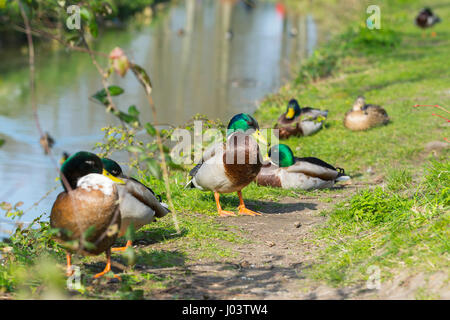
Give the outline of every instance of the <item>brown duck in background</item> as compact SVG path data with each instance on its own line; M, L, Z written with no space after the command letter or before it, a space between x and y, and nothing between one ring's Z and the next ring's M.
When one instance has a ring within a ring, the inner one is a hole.
M356 131L367 130L367 129L381 125L385 125L389 122L389 118L386 111L378 105L366 104L363 96L358 97L353 106L352 110L351 110L345 114L344 123L345 127L351 130Z
M97 255L105 251L107 258L107 263L103 272L96 274L94 278L102 276L111 270L111 264L110 260L111 248L118 235L121 219L119 208L119 196L116 183L123 184L124 182L108 173L103 167L101 159L91 152L78 152L67 159L61 167L61 175L64 191L59 194L52 207L50 218L51 227L59 230L56 240L60 241L67 251L67 275L74 273L71 266L71 253L80 253L84 255Z
M291 99L288 104L286 112L281 115L278 119L275 128L279 130L279 139L286 139L292 136L307 136L313 134L321 129L328 114L328 110L320 110L309 107L301 108L296 99Z

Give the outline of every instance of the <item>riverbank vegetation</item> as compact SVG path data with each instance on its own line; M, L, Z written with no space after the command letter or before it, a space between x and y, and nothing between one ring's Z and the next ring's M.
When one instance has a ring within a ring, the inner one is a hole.
M253 209L263 211L269 202L274 213L280 213L284 205L280 199L302 200L314 196L329 207L319 213L326 221L315 226L308 236L299 237L293 250L309 249L308 264L297 281L311 281L340 288L365 282L370 274L368 270L375 265L381 272L381 282L389 281L400 272L432 274L441 271L448 272L449 236L449 149L444 139L449 137L448 123L433 115L443 111L430 107L413 107L417 105L439 105L448 109L450 102L450 70L442 67L447 63L450 47L450 8L437 1L430 2L442 18L442 23L436 27L437 37L422 37L422 31L414 25L413 18L421 8L421 1L380 1L382 24L381 30L368 30L364 25L365 18L363 5L353 8L360 16L300 65L296 79L265 99L254 114L262 127L271 127L293 97L302 105L330 110L325 128L313 136L294 138L285 141L298 156L315 156L344 169L352 178L352 184L340 189L316 191L283 190L252 184L243 191ZM74 263L81 267L81 284L67 291L63 275L64 252L51 238L53 232L44 218L37 218L31 226L19 226L10 238L0 243L0 287L6 297L58 297L139 299L180 286L181 280L192 275L188 267L194 262L222 263L222 269L231 268L242 259L234 248L255 244L259 240L252 237L252 230L229 224L215 216L216 210L213 194L184 188L190 167L172 166L166 147L158 153L158 144L139 141L134 134L139 127L155 138L155 127L139 123L139 111L131 103L127 113L115 113L123 122L123 127L105 127L105 139L97 145L97 151L107 156L120 149L131 153L131 161L121 164L136 169L136 178L147 184L167 201L168 182L176 220L167 217L138 231L133 237L137 246L114 258L114 267L123 272L121 283L102 281L94 283L90 277L102 268L101 257L82 258ZM358 95L364 95L369 103L379 104L385 108L392 120L388 125L363 132L352 132L343 127L342 119ZM114 105L111 98L121 91L113 88L108 92L100 87L95 99L110 110ZM224 210L233 210L239 205L236 195L223 195L221 202ZM167 181L161 178L163 169L155 159L158 154L167 161ZM12 216L21 216L20 207L4 205L3 209ZM168 272L179 266L178 274L155 275L156 268ZM427 297L429 288L423 287L416 298ZM163 142L169 133L162 129L161 135ZM219 122L210 121L209 126L221 126ZM279 214L272 214L270 219L279 219ZM339 195L343 199L337 202L333 197ZM142 85L149 85L144 76Z

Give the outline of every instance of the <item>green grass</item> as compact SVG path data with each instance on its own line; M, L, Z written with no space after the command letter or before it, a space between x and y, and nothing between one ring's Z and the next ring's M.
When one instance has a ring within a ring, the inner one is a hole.
M383 188L378 186L372 189L364 189L350 199L341 203L329 213L329 221L317 230L317 237L314 241L324 247L319 255L318 263L313 265L309 272L309 276L337 285L347 284L368 278L367 268L373 265L381 267L386 271L383 278L385 279L390 269L396 269L400 266L410 268L416 272L421 271L432 272L447 269L450 249L450 187L450 163L434 161L427 166L425 177L416 183L409 182L405 186L403 176L400 180L396 175L391 175L389 187Z

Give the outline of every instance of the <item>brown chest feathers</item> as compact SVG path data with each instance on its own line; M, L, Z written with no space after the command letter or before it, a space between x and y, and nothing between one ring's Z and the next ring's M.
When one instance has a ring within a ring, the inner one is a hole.
M116 188L114 185L114 191L111 196L106 196L101 190L87 190L79 188L69 192L63 192L59 194L52 208L50 219L51 227L61 229L61 235L56 239L63 242L73 240L78 240L82 248L82 253L96 255L103 252L112 246L117 237L120 226L121 218L119 209L118 196ZM91 244L83 245L83 240L81 240L86 234L90 234L85 240ZM77 251L79 247L75 249L67 248L71 251Z
M240 132L235 132L227 141L223 157L223 161L226 175L234 185L244 187L253 181L258 174L262 166L261 157L259 150L259 147L255 140L250 136Z

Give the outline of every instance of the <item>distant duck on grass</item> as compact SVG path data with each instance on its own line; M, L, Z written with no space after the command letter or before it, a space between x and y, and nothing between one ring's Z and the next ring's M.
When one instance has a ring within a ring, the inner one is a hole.
M248 114L244 113L236 114L230 121L227 130L227 140L225 144L221 142L213 145L206 150L203 154L202 162L193 168L189 174L192 178L188 184L191 187L206 191L206 190L213 191L214 193L218 214L221 216L234 216L234 212L222 210L219 200L221 193L228 193L237 192L239 199L239 215L260 215L260 213L247 209L244 203L241 190L253 181L260 171L262 164L258 142L268 145L266 141L259 131L259 126L256 120Z
M431 27L442 20L439 17L434 14L430 8L427 7L422 9L416 17L415 21L417 26L418 26L423 29L425 29ZM436 36L436 32L432 32L430 36Z
M81 151L71 156L61 166L61 179L64 191L59 194L53 205L50 216L50 227L60 230L55 240L61 241L67 252L67 276L73 273L71 262L71 253L80 253L86 255L97 255L105 251L107 258L107 263L103 272L96 274L93 278L99 278L111 270L111 247L117 238L121 220L119 206L119 195L117 185L125 182L113 176L104 169L101 159L93 153Z
M161 218L170 212L167 205L161 201L161 197L157 195L148 187L131 177L125 176L122 171L122 169L118 163L111 159L106 158L102 158L103 167L114 176L125 182L125 184L117 185L119 196L121 219L121 225L119 233L119 237L124 236L129 226L132 225L135 231L143 226L152 222L157 218ZM132 240L127 240L126 247L112 248L113 252L127 250L125 249L132 245Z
M378 126L387 124L390 120L386 111L381 107L377 105L369 104L365 104L365 97L360 96L356 100L351 110L346 113L344 119L344 125L349 129L354 131L358 131L365 130Z
M280 144L271 147L269 153L271 160L269 163L263 165L256 179L257 185L279 187L285 189L292 188L306 190L329 188L333 187L337 182L349 180L351 178L346 175L344 170L340 168L336 168L320 159L312 157L299 158L295 157L290 147L284 144Z
M286 139L292 136L307 136L315 133L321 129L328 114L328 110L320 110L309 107L301 108L297 100L295 99L291 99L288 104L286 112L279 117L275 128L279 130L279 135L280 139Z

